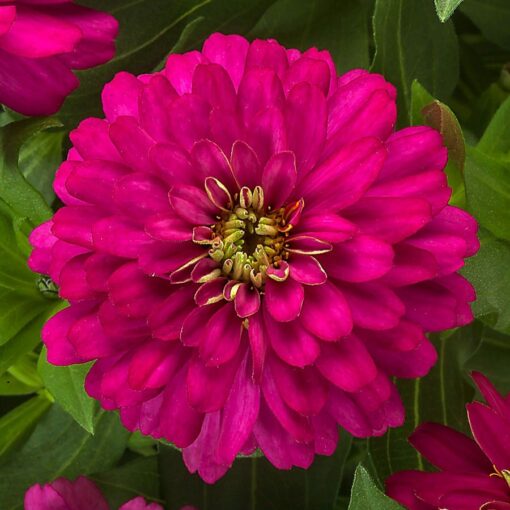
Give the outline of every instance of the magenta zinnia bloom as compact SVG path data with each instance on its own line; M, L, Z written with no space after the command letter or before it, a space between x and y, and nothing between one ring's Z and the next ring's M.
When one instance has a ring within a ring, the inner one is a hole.
M403 471L395 474L386 481L388 494L411 510L510 510L510 395L504 397L498 393L492 384L481 373L473 373L473 378L487 403L475 402L467 405L467 413L474 440L461 433L440 424L428 423L422 425L410 436L409 441L419 452L438 468L439 472Z
M25 510L109 510L109 506L101 493L94 483L84 477L79 477L74 481L70 481L64 478L60 478L49 484L32 486L25 495L24 506ZM153 503L148 503L141 497L137 497L122 505L118 510L164 510L161 505Z
M73 4L73 0L0 0L0 102L17 111L26 115L47 115L55 113L60 107L63 101L78 85L78 81L71 70L89 68L106 62L113 57L115 49L114 42L118 29L117 21L108 14Z
M338 78L329 52L287 50L273 40L248 42L240 36L212 35L205 43L202 51L170 56L164 72L137 77L121 72L103 91L104 120L87 118L71 135L74 147L56 175L55 190L66 205L32 234L31 269L51 276L72 305L51 319L42 331L50 362L63 365L98 359L87 378L86 390L108 409L119 409L125 427L168 440L183 449L186 466L210 482L222 476L238 453L249 453L258 447L277 468L309 467L316 453L330 455L337 445L337 424L359 437L378 435L403 422L403 408L390 376L417 377L426 374L437 357L424 333L470 323L473 288L456 272L478 248L475 222L466 212L447 205L450 193L443 170L448 157L439 133L425 126L395 132L395 89L380 76L357 69Z

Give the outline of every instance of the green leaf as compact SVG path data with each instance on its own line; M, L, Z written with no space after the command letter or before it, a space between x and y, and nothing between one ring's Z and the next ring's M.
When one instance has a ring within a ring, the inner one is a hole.
M32 353L28 353L20 357L18 361L8 369L8 373L4 374L0 376L0 394L15 395L31 394L43 388L43 383L38 373L36 364L37 360L37 356Z
M18 359L28 352L32 351L41 341L41 330L45 322L58 311L66 305L61 301L48 301L48 307L24 327L13 337L5 344L0 346L0 375L4 374L9 368L16 363Z
M61 126L60 122L51 118L32 118L8 124L0 129L0 181L2 185L0 189L0 196L18 216L27 218L33 225L37 225L47 220L53 213L40 193L30 185L19 169L18 164L20 150L25 141L37 133L50 128Z
M510 49L510 31L508 28L510 25L510 3L506 0L464 0L461 9L480 29L487 39L507 49Z
M157 454L158 441L149 436L144 436L140 431L136 431L131 434L129 438L127 447L132 451L138 454L146 457L149 456L153 456Z
M121 465L110 470L97 474L90 475L90 478L98 485L110 504L112 508L118 508L128 500L141 496L147 500L160 501L158 502L165 503L159 499L160 495L160 485L158 464L157 457L153 457L139 458Z
M19 156L19 167L22 173L31 185L41 193L47 204L51 204L55 198L53 187L54 174L62 161L62 145L66 132L63 130L49 130L37 133L26 141L21 148Z
M29 395L33 393L38 390L33 387L22 382L10 373L5 373L0 376L0 396L8 396L25 395Z
M369 62L368 14L365 6L357 0L344 0L340 2L333 0L317 0L312 2L303 0L277 0L265 13L250 33L250 37L267 38L275 38L283 45L304 50L314 46L320 49L327 49L332 55L339 72L345 72L354 68L368 68Z
M438 353L438 361L427 376L416 380L398 380L397 386L406 410L406 421L402 427L389 429L384 437L369 439L369 445L372 461L380 480L386 480L388 476L397 471L407 469L423 470L426 464L423 458L408 442L408 437L422 422L431 421L441 423L462 431L468 429L464 404L471 398L473 392L472 387L465 382L464 363L477 348L480 340L480 332L478 327L472 326L460 329L449 336L445 333L435 338L434 344Z
M25 255L19 249L19 240L14 229L12 218L8 215L9 211L6 205L0 199L0 346L8 341L19 332L32 320L48 308L49 303L38 290L36 284L36 276L28 268Z
M89 116L101 116L100 103L100 94L104 84L110 81L117 72L126 71L136 74L142 74L154 69L178 42L181 34L190 23L198 18L205 18L193 29L193 37L187 37L187 47L182 50L197 46L207 36L214 31L244 33L253 27L259 17L270 4L272 0L182 0L178 1L158 0L140 0L129 2L122 0L109 0L107 9L119 20L120 28L115 57L108 63L90 70L78 72L81 85L79 89L67 99L59 115L68 126L75 126L78 121ZM102 10L106 8L103 0L85 0L84 5Z
M468 208L478 221L480 225L492 232L495 236L501 239L510 240L510 162L495 158L486 154L475 148L468 147L465 171L465 180Z
M87 475L113 467L120 458L125 449L128 433L121 425L116 414L102 412L97 413L95 426L96 432L94 436L90 435L57 405L53 405L37 426L25 445L0 466L0 493L2 497L2 510L22 510L24 493L34 483L46 483L62 476L69 478L73 478L79 475Z
M473 257L467 260L462 273L475 287L478 299L471 305L475 316L491 327L501 332L510 333L510 273L508 269L510 265L510 244L497 239L485 230L481 230L479 235L481 243L480 251Z
M439 18L442 22L446 22L450 17L463 0L435 0L436 11Z
M95 400L88 396L84 388L84 382L87 374L91 367L92 363L66 366L57 366L50 364L47 360L47 351L44 347L39 358L38 369L47 389L52 395L57 403L77 421L84 429L90 433L94 434L94 419L96 408L96 404Z
M480 346L470 359L466 363L466 369L470 371L476 370L481 372L488 377L498 388L501 392L505 393L510 391L510 372L508 369L508 361L510 358L510 337L484 326Z
M466 156L466 146L462 129L455 115L450 108L438 100L434 99L418 81L414 80L412 85L411 120L413 125L419 125L424 123L440 132L444 143L448 150L448 163L445 170L448 178L448 184L453 190L450 204L465 208L466 204L465 187L463 174Z
M510 156L510 97L508 97L499 108L492 119L480 140L477 146L477 149L494 156L500 154L505 154L506 156Z
M301 510L333 510L343 474L343 467L351 445L351 439L346 433L342 433L337 450L333 456L329 457L318 456L310 468L306 470L296 468L289 471L277 470L263 457L238 458L225 476L213 485L206 484L196 475L191 476L183 464L180 452L171 447L161 447L160 464L163 495L169 508L179 508L184 505L192 505L210 510L222 510L228 508L249 508L253 510L265 510L269 508Z
M51 402L44 396L39 395L31 398L0 418L0 457L2 457L10 451L19 446L22 441L30 434L36 424L44 414L51 406Z
M416 78L434 97L444 100L451 94L458 80L459 67L458 43L451 20L443 24L438 20L432 1L414 0L377 0L373 22L376 50L372 71L380 72L398 88L399 121L404 125L409 124L411 107L411 84Z
M403 510L403 507L387 496L376 486L366 469L360 464L356 470L348 510Z
M435 98L421 85L419 81L415 79L412 83L411 88L411 125L422 125L424 121L424 116L422 112L423 108L435 101Z

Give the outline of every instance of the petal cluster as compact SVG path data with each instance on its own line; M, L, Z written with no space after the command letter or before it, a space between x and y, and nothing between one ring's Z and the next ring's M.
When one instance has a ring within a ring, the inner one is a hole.
M435 510L445 508L452 510L510 510L510 396L502 397L486 377L479 373L473 373L473 378L487 403L474 402L467 405L467 412L473 439L451 428L433 423L427 423L419 426L409 439L410 443L440 471L434 472L408 471L398 472L388 479L387 486L388 494L411 510Z
M422 377L436 361L436 353L424 333L463 325L473 320L469 304L475 297L471 285L455 272L478 250L475 221L466 212L448 205L450 194L444 170L448 155L438 132L424 126L395 131L395 89L380 76L358 69L338 77L328 51L286 49L273 40L246 41L243 37L214 34L205 43L202 51L170 56L163 72L136 77L122 72L103 90L104 119L88 118L70 135L74 146L56 176L55 189L65 206L32 234L31 269L51 276L70 305L47 323L42 333L51 363L62 365L97 360L87 377L86 390L107 409L119 409L124 425L182 447L187 467L211 483L224 474L238 454L260 449L277 468L309 467L316 453L330 455L336 448L339 425L358 437L380 435L403 422L403 408L391 377Z
M108 14L74 4L73 0L1 0L0 5L0 102L21 113L28 115L47 115L55 113L60 107L63 101L78 85L78 81L71 69L86 69L106 62L113 57L115 49L114 42L118 29L117 21Z
M84 477L80 477L73 481L63 478L58 479L49 484L32 486L25 494L24 505L25 510L109 510L109 506L101 493L94 483ZM153 503L148 503L141 497L137 497L122 505L118 510L163 510L161 505ZM185 507L189 510L194 510L190 507Z

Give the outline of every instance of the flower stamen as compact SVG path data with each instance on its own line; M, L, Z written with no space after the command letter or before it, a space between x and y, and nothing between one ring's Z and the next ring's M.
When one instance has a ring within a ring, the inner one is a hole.
M222 212L218 217L218 222L210 227L211 233L209 256L220 264L221 273L233 280L249 283L256 288L262 288L268 276L267 272L268 268L278 268L280 263L288 258L286 247L286 240L293 225L289 221L289 214L299 209L303 204L299 201L287 207L283 207L276 210L264 206L264 192L261 186L256 186L252 189L244 186L230 199L227 188L217 179L206 181L206 190L211 201L217 205L221 203ZM196 243L207 244L202 237L197 236ZM284 280L287 276L288 271L281 273ZM200 227L204 233L210 226ZM218 200L221 195L226 198ZM224 207L228 203L228 208Z

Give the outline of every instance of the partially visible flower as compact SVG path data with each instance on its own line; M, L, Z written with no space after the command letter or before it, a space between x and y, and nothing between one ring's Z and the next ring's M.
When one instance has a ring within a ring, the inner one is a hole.
M485 376L476 372L471 375L488 404L474 402L467 405L467 412L473 439L451 428L436 423L427 423L419 426L409 439L412 445L428 460L440 470L438 472L404 471L392 475L387 481L387 493L410 510L510 510L510 394L503 398Z
M94 483L84 477L80 477L73 481L63 478L59 478L51 483L43 485L35 485L30 488L25 495L24 506L25 510L109 510L109 507L104 497ZM122 505L118 510L164 510L161 505L154 503L148 503L141 497L137 497ZM191 507L185 507L180 510L195 510Z
M475 297L471 286L457 271L478 248L476 221L467 213L448 204L450 194L444 170L448 155L439 133L423 125L394 132L396 117L395 89L380 76L358 69L338 77L330 53L312 48L303 53L283 47L273 40L248 42L243 37L214 34L206 40L202 51L170 56L163 72L138 77L122 72L103 90L104 119L87 119L70 135L74 146L56 175L55 189L65 206L32 233L31 269L51 276L71 305L47 322L42 333L50 363L62 365L97 360L86 379L86 390L107 409L119 409L125 427L169 441L182 449L187 468L212 483L224 474L237 456L259 449L279 469L310 466L316 454L332 455L338 442L338 424L357 437L380 435L403 422L404 410L391 377L420 377L436 362L436 352L424 333L463 325L473 320L469 304Z
M25 115L47 115L55 113L60 107L63 101L78 85L78 81L71 70L90 68L106 62L113 57L115 50L114 41L118 31L118 23L111 15L74 4L72 0L0 0L0 102Z

